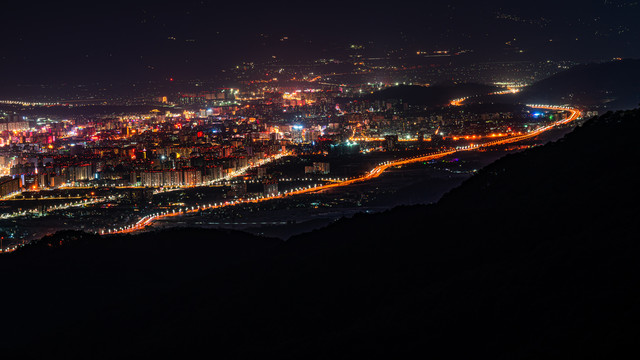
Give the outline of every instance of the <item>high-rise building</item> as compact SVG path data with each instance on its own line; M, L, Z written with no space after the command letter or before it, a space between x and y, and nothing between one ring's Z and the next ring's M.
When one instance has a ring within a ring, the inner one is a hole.
M200 170L196 169L184 169L183 172L183 185L188 186L193 186L200 185L202 182L202 178Z
M14 178L10 176L0 178L0 198L20 191L20 178L18 177Z
M149 187L158 187L163 186L163 180L164 180L162 171L146 171L141 173L141 180L142 186Z

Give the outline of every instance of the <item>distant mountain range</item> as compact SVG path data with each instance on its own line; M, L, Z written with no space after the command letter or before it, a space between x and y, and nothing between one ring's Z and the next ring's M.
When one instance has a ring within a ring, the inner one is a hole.
M2 280L0 346L4 358L105 358L145 356L247 358L316 359L383 356L389 358L604 358L637 357L640 316L640 243L636 234L640 217L640 196L636 175L640 153L636 137L640 129L640 110L606 114L590 120L557 142L509 155L490 165L444 196L436 205L401 207L385 212L342 219L325 228L282 241L237 232L184 229L103 238L78 232L63 232L45 238L10 255L0 256Z
M522 104L567 104L580 107L586 110L598 110L602 111L628 109L637 107L640 102L640 60L628 59L603 63L580 65L561 72L528 86L520 93L507 99L503 97L485 95L502 89L494 86L470 83L464 84L443 84L426 87L414 85L404 85L387 88L364 97L363 100L376 101L385 101L396 100L413 105L434 106L441 106L446 105L453 99L467 97L477 97L468 101L468 104L481 102L485 105L492 103L516 102Z
M575 105L588 108L598 108L606 110L613 110L635 108L640 104L640 60L629 59L597 64L580 65L554 75L538 82L524 89L518 96L518 101L526 103L558 103Z

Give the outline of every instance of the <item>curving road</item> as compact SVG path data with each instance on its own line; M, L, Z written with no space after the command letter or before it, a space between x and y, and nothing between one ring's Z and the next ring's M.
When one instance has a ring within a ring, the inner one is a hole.
M189 207L178 210L166 211L145 216L134 224L117 228L102 230L100 234L114 234L135 232L145 228L157 220L164 218L198 212L199 211L249 203L254 203L292 196L308 193L316 192L349 185L370 180L376 178L389 168L422 161L428 161L464 151L473 151L478 149L522 141L535 137L558 126L569 123L580 117L581 113L578 109L563 106L541 105L526 105L532 108L559 111L565 111L571 114L565 119L557 121L526 134L453 149L448 149L433 153L387 162L380 164L362 176L328 184L312 186L291 191L280 193L276 196L251 198L212 204Z

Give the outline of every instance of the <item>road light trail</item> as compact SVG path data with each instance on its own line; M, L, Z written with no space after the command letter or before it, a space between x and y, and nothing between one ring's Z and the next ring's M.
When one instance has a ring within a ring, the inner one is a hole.
M377 166L362 176L328 184L311 186L281 193L275 196L250 198L205 205L194 206L170 211L165 211L145 216L134 224L122 227L100 231L102 235L129 233L141 230L160 219L208 210L243 204L255 203L309 193L317 192L350 185L370 180L378 177L390 168L417 162L433 160L464 151L469 151L521 141L533 138L558 126L569 123L580 117L581 112L574 108L561 106L543 105L526 105L533 108L557 111L566 111L571 114L565 119L556 121L548 125L535 130L529 133L508 138L467 146L462 148L450 149L424 155L382 163Z
M27 216L32 216L36 215L42 217L57 211L77 207L82 207L116 200L123 197L123 195L112 195L110 196L95 198L82 198L82 200L74 202L70 202L51 206L43 210L34 209L22 210L11 213L5 213L0 215L0 220L12 219ZM60 198L64 200L69 198ZM39 201L43 199L35 199ZM22 199L18 201L25 201Z

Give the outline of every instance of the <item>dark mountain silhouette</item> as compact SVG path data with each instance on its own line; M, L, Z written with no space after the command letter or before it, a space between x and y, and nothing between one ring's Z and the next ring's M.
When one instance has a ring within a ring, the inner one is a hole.
M635 137L640 129L640 110L606 114L590 120L559 141L503 158L483 169L434 205L401 207L383 213L343 219L327 227L283 242L237 232L186 229L102 238L77 232L59 233L1 258L3 323L0 344L4 358L95 358L171 356L189 358L202 353L223 358L323 358L369 357L498 358L617 358L637 354L640 314L640 244L637 240L640 196L634 176L640 152Z
M480 84L467 83L465 84L442 84L430 86L408 85L403 85L391 87L381 90L363 97L363 100L374 101L402 100L403 103L407 103L413 105L436 106L447 105L453 99L478 95L483 95L497 90L498 88L493 86Z
M526 88L519 94L518 99L523 103L534 103L555 104L559 102L583 107L613 110L635 108L640 102L640 59L627 59L625 60L596 64L580 65L554 75L538 82Z

